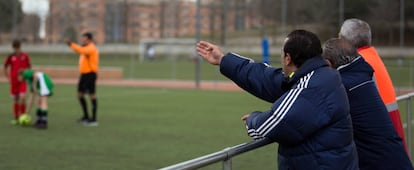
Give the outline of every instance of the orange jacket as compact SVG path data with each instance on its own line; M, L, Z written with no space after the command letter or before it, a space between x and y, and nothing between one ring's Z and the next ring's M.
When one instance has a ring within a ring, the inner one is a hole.
M88 43L87 45L83 46L81 46L75 43L71 43L70 46L70 48L80 55L79 60L79 70L81 74L88 73L92 72L97 73L99 68L99 52L94 43Z
M358 49L358 51L367 62L373 67L374 71L374 75L378 90L383 101L386 105L389 104L396 102L396 97L395 90L388 72L382 60L378 54L374 47L370 46L368 47L363 47Z
M380 95L389 113L390 118L393 124L396 131L401 138L403 142L406 149L407 147L405 141L405 137L400 114L398 108L398 104L396 100L396 95L393 84L390 77L388 72L382 60L373 46L367 46L366 47L362 47L357 50L362 56L371 66L374 70L374 76L377 87Z

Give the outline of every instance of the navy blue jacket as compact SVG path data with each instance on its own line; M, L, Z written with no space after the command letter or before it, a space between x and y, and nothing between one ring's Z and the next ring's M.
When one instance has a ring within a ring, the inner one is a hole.
M273 102L271 109L264 112L253 112L246 121L246 125L248 129L248 134L255 139L265 137L279 143L278 156L278 161L279 169L335 169L339 170L344 169L358 169L358 164L356 148L353 139L351 118L349 112L349 108L348 99L339 74L336 70L329 68L323 57L315 57L306 61L295 73L293 77L288 79L284 77L281 69L275 69L259 63L255 63L251 60L230 53L223 57L220 66L221 73L231 79L243 89L256 96L267 101Z
M390 118L387 110L379 94L374 81L373 80L373 68L361 57L357 57L352 63L338 67L340 73L349 98L350 110L354 131L354 140L357 148L359 159L359 166L361 170L386 170L395 169L402 170L413 169L409 158L404 149L404 146L401 139L395 130Z

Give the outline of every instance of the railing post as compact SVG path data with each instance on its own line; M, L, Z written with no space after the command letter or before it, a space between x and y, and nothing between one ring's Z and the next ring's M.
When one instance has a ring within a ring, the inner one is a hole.
M411 115L411 97L408 97L407 102L407 111L406 116L407 120L406 118L407 126L407 142L409 155L411 158L412 152L412 135L411 128L412 124Z
M224 160L223 163L223 170L232 170L232 162L231 158Z

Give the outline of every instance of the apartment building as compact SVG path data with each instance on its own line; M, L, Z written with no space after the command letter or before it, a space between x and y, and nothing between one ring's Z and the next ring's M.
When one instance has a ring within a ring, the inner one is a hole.
M78 40L83 32L91 32L94 36L96 42L101 43L105 42L105 34L103 30L105 22L104 22L105 9L105 5L102 0L90 0L86 1L80 0L50 0L50 14L47 20L46 30L46 42L55 44L63 42L65 36L74 40Z
M142 39L153 39L177 37L190 36L196 34L196 6L195 1L181 0L90 0L86 1L80 0L50 0L50 14L47 20L47 34L46 41L49 43L61 43L65 37L78 38L86 31L94 33L96 43L137 43ZM201 33L206 34L213 34L220 31L225 24L228 31L231 31L246 27L249 22L246 15L241 15L236 11L232 10L226 11L227 18L226 23L223 23L223 11L219 5L215 5L212 0L203 1L201 12Z

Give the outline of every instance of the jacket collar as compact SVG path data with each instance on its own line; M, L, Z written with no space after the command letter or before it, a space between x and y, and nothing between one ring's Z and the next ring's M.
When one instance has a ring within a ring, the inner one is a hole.
M364 74L364 73L370 75L372 78L372 75L374 71L370 65L360 56L359 56L350 63L343 65L340 66L336 69L342 74L348 72L356 72Z
M291 89L294 84L301 78L312 71L322 67L327 67L329 66L325 60L320 56L316 56L316 57L311 58L306 61L296 71L292 77L284 77L284 79L282 83L282 88L287 91L287 90Z

